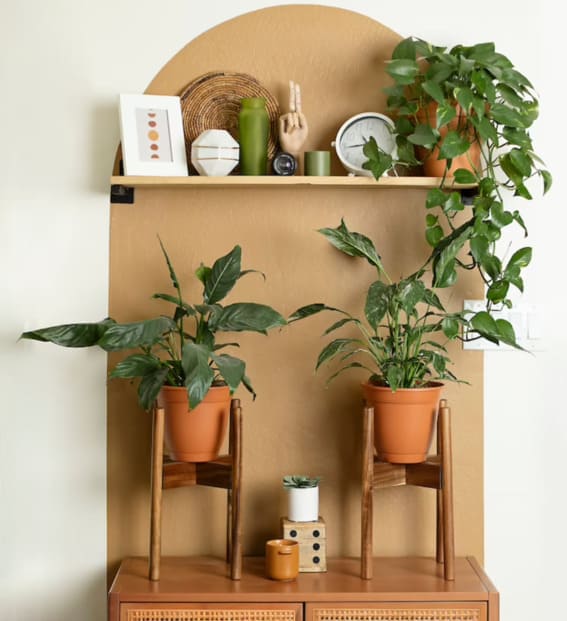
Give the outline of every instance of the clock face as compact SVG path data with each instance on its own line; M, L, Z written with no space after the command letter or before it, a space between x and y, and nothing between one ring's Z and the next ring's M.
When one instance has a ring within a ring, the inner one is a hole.
M348 120L341 128L338 133L338 139L336 143L337 153L345 166L358 174L372 174L361 167L368 158L363 154L363 147L370 137L374 137L379 147L387 153L393 153L395 149L394 124L389 118L377 113L363 113Z

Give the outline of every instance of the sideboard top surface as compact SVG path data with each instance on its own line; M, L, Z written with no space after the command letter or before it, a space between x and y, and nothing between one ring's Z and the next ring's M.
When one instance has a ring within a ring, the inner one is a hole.
M111 596L123 602L298 602L439 601L487 601L494 588L473 557L456 558L455 581L449 582L443 579L443 566L428 558L402 558L396 557L374 558L373 580L360 579L360 559L329 559L327 573L301 573L293 582L277 582L264 577L264 557L248 557L243 560L243 572L241 581L232 581L228 575L228 566L221 560L208 557L163 557L161 568L161 580L157 582L148 581L148 559L139 557L126 559L122 564L110 591Z

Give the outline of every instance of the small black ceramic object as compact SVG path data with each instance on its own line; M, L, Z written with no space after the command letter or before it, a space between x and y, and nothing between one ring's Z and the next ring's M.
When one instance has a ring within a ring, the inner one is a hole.
M290 154L286 152L279 152L274 158L272 164L272 168L275 175L284 176L289 176L293 175L296 171L297 167L297 163L294 157Z

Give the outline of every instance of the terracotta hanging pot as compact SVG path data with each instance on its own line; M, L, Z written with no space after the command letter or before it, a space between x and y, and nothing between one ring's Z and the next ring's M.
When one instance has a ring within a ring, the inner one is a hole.
M164 408L165 414L165 445L171 459L176 461L197 462L211 461L217 457L221 448L226 432L229 417L231 396L228 386L211 387L202 402L194 410L189 410L187 391L184 387L163 386L158 396L158 407Z
M453 176L455 171L461 168L472 171L480 169L481 159L481 152L480 143L475 139L474 132L471 127L469 138L471 145L467 152L452 159L451 165L447 172L447 176ZM416 152L418 157L423 163L423 171L425 176L437 177L441 177L445 174L446 160L444 159L438 160L439 148L427 149L423 147L417 147ZM435 129L436 121L437 103L431 102L426 110L419 110L417 114L418 121L422 124L428 124ZM439 129L440 135L443 140L449 131L457 130L460 124L464 123L463 117L459 114L461 107L456 106L457 114L452 121Z
M363 389L366 405L374 407L374 437L375 447L379 458L384 461L403 464L418 463L425 461L432 439L436 415L443 385L438 382L431 382L424 388L399 389L393 392L390 387L364 383Z

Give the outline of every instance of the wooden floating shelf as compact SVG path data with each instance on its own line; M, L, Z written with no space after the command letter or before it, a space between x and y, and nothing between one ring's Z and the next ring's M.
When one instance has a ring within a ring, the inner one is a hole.
M360 188L365 189L371 188L428 189L438 187L440 183L440 178L430 177L384 177L377 181L373 178L367 177L332 176L325 177L313 176L293 176L289 177L269 176L235 176L215 177L195 176L182 177L130 176L111 176L111 184L132 188L260 188L306 187ZM463 189L475 188L475 184L456 184L447 179L446 188Z

